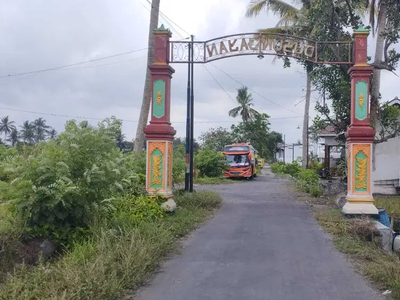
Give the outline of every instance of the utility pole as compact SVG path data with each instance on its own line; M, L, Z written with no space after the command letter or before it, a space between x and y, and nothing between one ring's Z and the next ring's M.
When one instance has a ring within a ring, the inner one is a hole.
M191 46L190 44L191 51L190 64L189 62L190 70L190 74L191 78L190 80L191 84L190 99L190 150L189 174L190 181L189 186L189 192L193 192L193 185L194 163L194 148L193 150L194 142L194 85L194 77L193 79L194 73L194 62L193 64L194 56L194 50L193 43L194 37L195 36L191 35Z
M185 191L188 192L190 187L190 147L191 137L190 139L191 131L191 77L191 67L190 63L191 53L192 44L190 42L188 49L188 69L187 90L187 107L186 128L186 153L185 158L186 162L185 179Z
M286 146L285 141L285 134L284 137L284 146L283 159L284 164L285 162L285 157L286 155L285 150Z

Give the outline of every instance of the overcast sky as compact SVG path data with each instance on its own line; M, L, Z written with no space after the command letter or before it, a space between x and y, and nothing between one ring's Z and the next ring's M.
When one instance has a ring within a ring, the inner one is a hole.
M113 115L124 120L123 129L128 139L134 138L142 99L146 62L148 29L150 4L145 0L70 0L66 1L34 0L1 0L0 5L0 76L22 73L71 64L135 50L138 51L108 59L52 71L0 78L0 116L8 116L19 125L25 120L33 120L39 117L45 118L50 126L62 131L66 120L76 117L94 118L90 123L97 123L97 118L101 119ZM269 56L260 61L256 56L243 56L216 61L212 64L195 66L195 136L213 127L228 127L236 121L228 116L228 111L236 105L233 101L240 84L218 70L214 65L259 94L253 93L255 108L271 116L271 129L285 134L287 143L296 142L301 136L302 116L304 108L305 75L301 66L294 64L288 69L283 69L281 61L273 62L273 57ZM161 11L184 30L178 28L161 15L160 22L173 31L173 40L179 40L193 34L197 40L205 40L229 34L255 31L260 28L274 27L278 19L270 14L263 14L253 20L243 17L249 0L206 0L198 1L176 0L162 0ZM171 119L179 137L185 136L187 66L174 64L175 72L172 83L172 102ZM390 72L383 72L381 90L384 100L390 100L400 95L399 86L400 79ZM318 95L314 93L311 108L311 116L315 117L314 108ZM227 93L221 88L208 72L209 70Z

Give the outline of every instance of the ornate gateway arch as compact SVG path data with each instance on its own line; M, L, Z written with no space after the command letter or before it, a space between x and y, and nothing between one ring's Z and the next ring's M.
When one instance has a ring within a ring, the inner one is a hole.
M349 71L351 78L351 123L346 133L347 141L348 165L348 186L347 201L342 210L346 214L360 214L377 215L378 211L375 207L371 189L371 170L372 148L375 132L370 125L369 114L369 91L370 79L373 68L367 64L367 38L370 32L362 27L354 32L354 40L345 42L320 42L283 34L258 32L226 36L206 41L170 41L171 33L162 26L155 31L155 62L150 67L152 79L152 104L150 124L145 129L147 148L146 188L149 193L160 193L172 199L172 173L173 139L176 132L170 123L171 85L171 80L174 70L169 64L174 63L188 63L189 74L194 64L202 64L229 57L248 55L254 55L261 58L265 55L271 55L287 57L308 61L317 64L327 64L334 65L343 64L352 65ZM188 87L188 107L188 121L190 109L193 113L193 92L189 76ZM187 163L193 166L193 155L187 158ZM187 136L193 136L193 127L186 132ZM193 81L193 71L190 79Z

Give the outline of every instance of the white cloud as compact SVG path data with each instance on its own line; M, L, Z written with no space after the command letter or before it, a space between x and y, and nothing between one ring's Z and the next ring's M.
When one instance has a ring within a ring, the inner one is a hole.
M149 12L145 7L150 7L146 0L121 0L117 6L113 0L96 1L92 0L47 1L43 0L2 0L0 4L2 15L0 19L0 76L59 66L147 47ZM32 120L40 116L44 117L50 125L61 131L68 117L35 114L31 111L49 114L103 118L113 115L130 122L124 122L124 130L128 139L134 137L141 104L146 66L146 51L139 51L131 54L73 67L67 70L60 70L0 79L1 115L8 115L19 124L26 119ZM271 128L286 135L287 142L294 142L301 138L301 131L295 129L302 124L304 101L295 106L304 96L305 79L302 67L294 64L290 69L283 69L281 60L273 62L273 57L266 57L260 61L254 56L225 59L208 64L207 68L233 99L236 95L236 91L241 85L214 67L215 66L256 92L253 96L256 109L271 115ZM247 32L275 26L278 19L271 14L263 14L254 19L245 19L244 14L249 0L207 0L201 1L167 0L161 2L161 11L190 34L194 34L196 40L206 40L228 34ZM195 67L195 136L212 127L228 127L236 121L228 116L228 110L236 106L201 64ZM183 65L173 65L176 71L173 77L171 118L179 136L185 136L187 67ZM399 78L388 72L382 72L382 92L384 99L391 99L400 94L398 88ZM188 35L162 16L159 20L173 31L173 40L178 40ZM20 112L3 109L8 108L32 112Z

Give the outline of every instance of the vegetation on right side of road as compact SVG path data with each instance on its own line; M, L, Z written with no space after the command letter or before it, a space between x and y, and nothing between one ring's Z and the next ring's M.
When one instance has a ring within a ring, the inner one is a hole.
M288 163L278 162L271 164L271 169L275 174L280 175L285 174L289 175L294 178L297 188L302 191L310 194L315 197L318 197L322 195L323 191L318 185L319 180L319 176L317 173L318 169L303 169L296 161L292 163Z
M365 218L357 218L347 219L343 217L338 209L326 206L323 210L320 205L318 210L315 214L319 223L326 231L332 235L334 244L338 250L348 255L355 262L354 265L358 271L369 279L380 291L391 290L391 299L400 299L400 261L398 255L385 252L379 245L380 241L379 234L369 219Z

